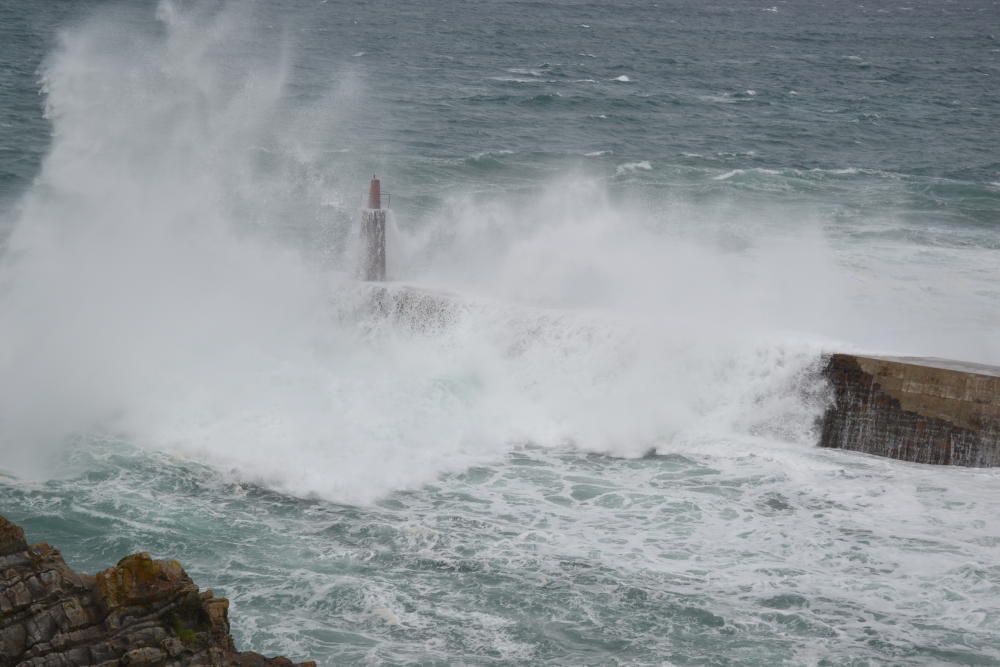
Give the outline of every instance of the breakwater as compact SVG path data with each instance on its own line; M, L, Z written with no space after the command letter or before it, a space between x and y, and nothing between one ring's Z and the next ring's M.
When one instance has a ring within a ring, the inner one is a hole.
M823 417L820 445L869 453L913 462L974 467L1000 466L1000 368L931 358L900 358L833 354L823 372L834 389L834 401Z

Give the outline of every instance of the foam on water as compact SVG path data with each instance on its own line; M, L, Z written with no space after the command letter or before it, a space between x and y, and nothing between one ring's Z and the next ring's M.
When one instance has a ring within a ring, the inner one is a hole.
M276 487L341 500L365 501L498 456L518 443L575 444L588 450L633 456L677 442L767 431L808 447L819 404L801 397L801 378L856 317L840 284L848 279L818 224L789 211L740 210L738 227L724 214L696 214L680 201L615 200L601 182L570 173L527 201L453 196L445 209L393 230L391 251L397 276L493 300L429 335L372 324L349 277L354 252L354 214L348 205L322 263L313 261L276 237L272 225L298 213L280 193L301 188L301 174L318 168L299 147L318 129L336 129L338 104L329 119L287 101L288 48L278 45L258 59L228 52L260 41L256 25L234 6L211 14L164 2L152 29L136 14L134 31L119 31L120 16L100 16L64 36L44 74L48 113L55 127L53 145L37 184L26 196L3 266L1 424L6 469L45 475L72 437L93 431L111 433L152 448L200 456ZM321 180L305 182L324 201L351 201ZM354 85L323 98L324 110L340 96L349 109L360 88ZM651 169L648 161L620 164L618 174ZM505 301L556 310L512 311Z
M652 170L652 164L648 161L640 161L636 162L626 163L616 166L616 176L623 176L640 171L648 171Z
M614 315L571 311L516 313L499 305L471 310L432 337L373 327L357 311L357 291L348 278L353 235L344 229L331 266L313 262L274 238L268 224L293 214L274 193L302 153L294 148L311 130L286 119L309 118L312 110L289 106L284 90L288 67L280 46L264 60L227 57L226 49L256 40L255 26L236 10L191 15L166 2L160 6L158 30L117 31L117 21L101 16L64 36L44 78L55 139L37 184L27 196L3 266L2 436L7 470L47 475L68 441L81 434L103 431L155 449L193 454L295 493L362 502L498 456L512 445L576 443L583 448L634 456L690 432L744 428L741 406L766 394L771 362L784 359L800 370L816 360L816 343L749 328L765 314L772 275L757 256L728 260L725 251L667 230L646 229L642 211L615 206L593 184L572 177L526 205L493 204L452 211L458 218L397 234L397 271L449 287L558 308L611 309ZM712 329L741 310L744 330L737 339ZM764 262L805 249L796 244L762 249ZM621 166L624 170L649 169L648 161Z
M258 650L313 657L325 664L423 661L557 664L619 660L644 664L725 659L740 664L822 664L825 657L862 664L990 664L1000 658L995 643L1000 572L989 565L997 548L996 471L931 468L756 438L713 439L675 446L673 454L645 459L610 459L566 449L518 448L493 465L478 466L412 492L394 493L370 508L295 501L197 466L115 445L90 446L87 478L36 486L20 483L4 485L15 517L26 516L31 534L72 541L86 525L86 549L63 549L75 566L93 570L136 548L181 557L199 582L222 588L233 601L234 630L242 643Z
M705 662L719 657L755 664L820 664L825 655L860 662L997 661L997 511L997 472L931 469L816 449L814 426L828 396L816 373L822 352L846 348L999 362L995 253L978 227L957 228L946 243L925 242L935 231L896 217L827 220L797 199L703 198L618 177L658 178L671 168L616 147L584 161L608 172L569 169L490 192L448 183L425 209L397 209L389 238L395 298L412 299L418 285L443 311L373 307L372 291L353 282L359 182L331 172L329 147L350 143L341 121L365 107L367 81L349 66L333 70L330 89L314 96L294 96L295 44L271 40L241 3L214 9L163 2L154 21L138 10L102 13L66 31L43 71L53 142L38 179L22 201L0 270L0 445L2 508L90 571L140 548L182 559L198 580L233 597L235 627L249 647L327 662ZM782 185L816 171L743 166L759 156L736 145L714 155L712 188L752 178ZM351 143L335 164L367 174L377 147ZM521 148L455 158L452 164L521 161ZM285 228L315 223L323 252ZM875 173L854 167L828 171L838 182ZM548 68L513 68L507 72L540 78Z

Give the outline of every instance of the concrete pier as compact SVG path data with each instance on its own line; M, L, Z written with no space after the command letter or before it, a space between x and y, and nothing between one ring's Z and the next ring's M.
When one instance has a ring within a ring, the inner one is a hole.
M373 177L370 184L368 208L362 210L362 233L363 251L361 272L363 280L370 281L384 281L386 277L386 254L385 247L386 219L387 211L382 206L381 185L379 179Z
M833 354L823 373L833 386L836 401L823 416L820 446L854 450L914 462L975 467L1000 466L1000 368L937 359L881 357Z

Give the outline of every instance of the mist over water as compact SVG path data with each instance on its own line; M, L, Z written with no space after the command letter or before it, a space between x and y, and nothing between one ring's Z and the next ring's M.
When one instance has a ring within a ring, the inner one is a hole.
M39 72L50 137L37 173L26 177L12 160L0 290L0 509L92 570L136 548L181 558L200 583L224 587L246 646L334 662L522 662L726 664L821 664L830 654L861 663L997 662L996 477L991 471L933 470L815 450L815 423L829 397L817 374L825 352L844 350L939 356L1000 364L996 168L971 147L966 171L872 159L862 135L853 157L828 147L820 93L744 81L727 53L700 53L693 35L684 59L670 61L654 39L649 54L617 52L647 7L612 13L587 4L548 9L511 44L503 28L485 28L462 10L371 7L380 20L367 22L348 6L166 2L101 5L62 20ZM392 191L389 295L425 289L445 312L374 310L371 289L356 282L358 208L373 170ZM817 118L809 140L745 139L752 124L775 132ZM846 66L839 49L813 43L802 69ZM524 51L533 30L552 31L552 58ZM680 4L672 9L711 34L720 18ZM515 25L513 5L497 4L498 21ZM899 153L910 153L918 135L897 137ZM724 90L698 90L717 75ZM306 557L286 554L288 544L302 544ZM603 43L576 33L604 30ZM725 118L734 143L718 138ZM976 19L956 9L956 26Z
M398 230L393 256L395 274L409 269L414 281L493 299L463 311L457 320L431 336L369 329L339 315L355 306L359 288L351 281L356 223L350 204L330 236L341 241L316 257L283 238L270 222L285 220L298 213L278 193L295 189L297 198L311 194L298 190L302 172L318 168L287 148L309 140L309 129L295 124L316 110L288 101L286 45L245 53L259 26L233 5L218 12L159 5L154 24L139 15L99 16L66 34L43 71L54 143L37 182L24 199L5 265L4 330L10 352L4 375L5 439L15 452L26 439L51 447L96 429L155 448L195 453L265 476L268 482L334 499L370 499L383 492L423 482L516 444L573 442L598 451L634 455L654 448L663 439L699 425L699 404L731 403L726 386L742 380L741 355L798 356L799 366L813 361L818 347L793 337L785 350L783 327L813 326L821 315L814 294L833 282L836 269L818 230L756 239L762 248L739 247L716 221L688 233L672 221L667 205L610 201L605 185L571 174L514 204L499 199L481 207L467 201L448 213L445 222ZM684 398L705 375L727 375L728 366L738 375L711 382L692 402ZM364 474L375 461L399 461L399 471ZM292 454L286 469L274 466L274 446ZM815 286L782 285L789 271ZM333 198L312 187L315 206ZM336 93L321 97L336 117ZM48 464L33 450L24 464ZM740 322L738 333L723 329L729 322Z

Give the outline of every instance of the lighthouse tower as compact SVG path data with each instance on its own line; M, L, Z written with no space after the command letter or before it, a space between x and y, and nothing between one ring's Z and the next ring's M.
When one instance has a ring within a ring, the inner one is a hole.
M386 220L387 210L382 207L382 197L380 180L373 176L370 185L369 192L368 207L362 210L362 237L363 241L362 278L366 281L384 281L386 276L386 261L385 242Z

